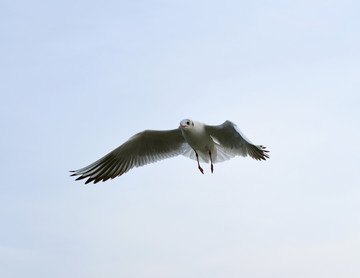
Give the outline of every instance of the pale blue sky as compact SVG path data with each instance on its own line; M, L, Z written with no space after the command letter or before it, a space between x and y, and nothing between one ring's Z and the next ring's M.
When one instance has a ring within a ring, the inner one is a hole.
M0 4L0 61L1 123L2 129L0 163L2 176L0 202L0 277L111 277L184 277L315 278L360 277L360 170L358 158L360 154L360 93L360 22L358 1L147 1L29 1L3 0ZM265 163L239 157L215 166L214 174L210 174L209 165L204 165L205 175L200 175L195 161L180 157L135 169L121 177L105 183L86 185L68 176L68 171L85 166L109 152L137 132L147 129L173 129L185 117L211 124L219 124L228 119L236 123L251 141L269 147L271 159Z

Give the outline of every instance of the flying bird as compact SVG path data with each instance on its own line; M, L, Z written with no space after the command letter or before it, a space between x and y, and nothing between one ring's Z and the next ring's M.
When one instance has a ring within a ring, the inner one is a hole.
M208 125L188 119L180 121L180 128L169 130L146 130L136 134L123 144L95 162L81 169L72 171L72 176L79 176L76 180L87 179L85 183L104 181L120 176L135 167L138 167L164 159L181 155L186 156L197 161L198 168L203 175L204 173L203 169L200 165L200 161L211 164L211 173L214 168L213 163L225 161L236 156L249 156L257 160L265 160L269 157L268 152L263 145L255 145L250 142L238 128L235 124L230 121L225 121L223 124L215 126Z

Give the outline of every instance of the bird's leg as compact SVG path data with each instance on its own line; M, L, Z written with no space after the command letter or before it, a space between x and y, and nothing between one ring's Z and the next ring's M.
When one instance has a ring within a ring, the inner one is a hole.
M204 174L202 167L200 166L198 153L195 151L196 156L198 164L198 167L201 173Z
M210 149L209 152L209 153L211 165L211 173L213 173L213 163Z

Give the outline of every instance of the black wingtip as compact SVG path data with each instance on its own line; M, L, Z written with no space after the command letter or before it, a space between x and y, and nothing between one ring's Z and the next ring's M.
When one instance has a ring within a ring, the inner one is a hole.
M94 178L90 178L84 183L86 184L90 183L96 179ZM94 183L96 183L95 181Z
M77 178L76 181L81 180L85 178L84 176L81 176Z

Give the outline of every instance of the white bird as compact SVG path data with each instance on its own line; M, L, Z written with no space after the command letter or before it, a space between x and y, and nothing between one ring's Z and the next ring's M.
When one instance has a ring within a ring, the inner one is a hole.
M199 161L211 163L211 171L213 174L213 163L224 161L236 156L242 156L246 157L248 155L257 160L265 160L269 158L268 151L261 145L254 145L245 137L235 124L230 121L225 121L222 125L212 126L187 119L180 121L180 128L169 130L145 130L133 136L123 144L105 156L91 164L78 170L72 171L72 176L79 176L76 180L88 178L85 183L104 181L120 176L135 167L138 167L164 159L180 155L183 155L197 160L199 170L204 173Z

